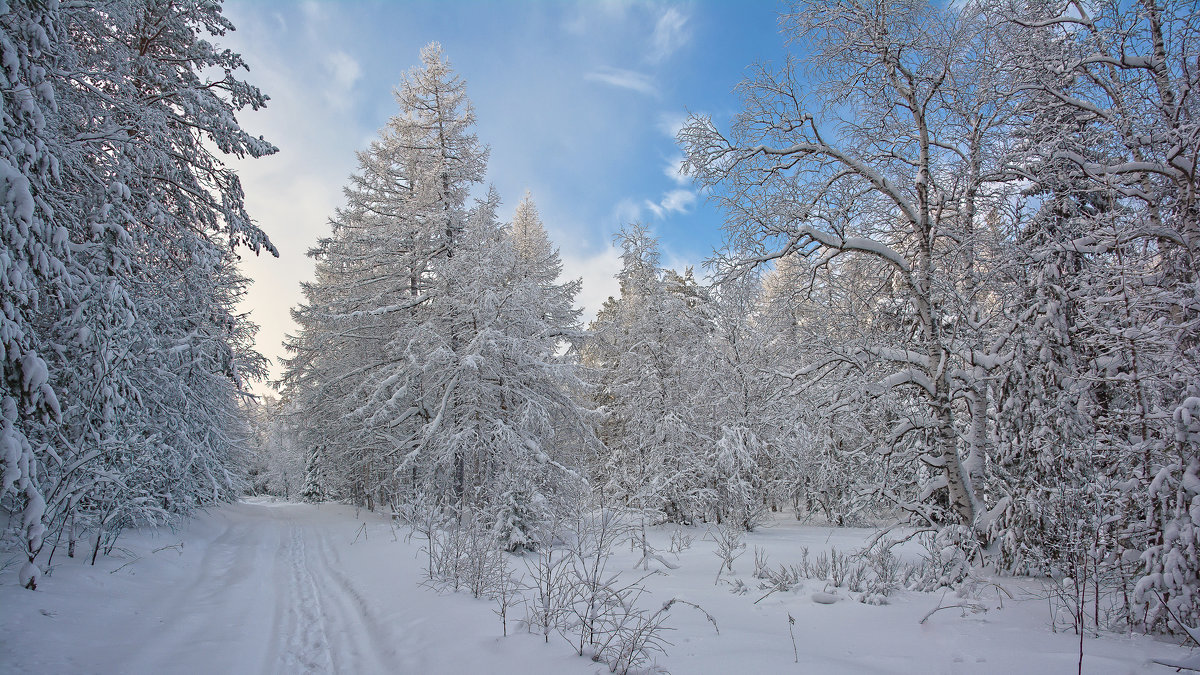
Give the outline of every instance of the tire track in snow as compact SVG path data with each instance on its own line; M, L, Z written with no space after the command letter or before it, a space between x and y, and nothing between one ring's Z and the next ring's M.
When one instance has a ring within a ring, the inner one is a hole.
M211 663L215 672L243 661L252 654L257 655L262 647L238 638L244 634L241 624L261 618L261 585L255 577L262 571L264 554L273 547L273 533L255 513L230 507L222 524L223 530L204 546L204 552L194 569L194 575L164 595L164 601L156 604L152 611L159 616L158 628L151 638L134 643L128 662L128 673L163 673L163 665L181 662Z

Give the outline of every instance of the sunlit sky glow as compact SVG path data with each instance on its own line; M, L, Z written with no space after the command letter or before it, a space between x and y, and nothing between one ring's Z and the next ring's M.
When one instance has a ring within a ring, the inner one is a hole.
M272 97L267 109L239 115L244 128L275 143L281 152L270 158L234 162L243 180L251 213L280 249L280 258L245 256L244 271L254 282L242 306L260 326L257 349L273 360L282 355L284 335L296 330L288 311L301 301L300 282L312 278L312 263L305 254L328 229L328 218L342 202L342 187L356 166L355 155L397 110L391 91L417 62L421 46L438 40L455 70L464 78L477 115L479 139L491 147L488 179L504 198L500 216L507 219L525 191L530 190L554 243L560 248L567 277L584 279L579 301L589 319L617 286L612 276L620 266L611 238L622 224L636 219L649 224L662 244L664 265L700 265L721 240L721 217L676 169L682 156L673 138L689 111L710 114L721 124L740 107L734 88L755 61L780 61L785 44L778 32L779 4L731 2L648 3L630 2L276 2L229 0L224 11L238 29L217 42L242 54L251 69L246 78Z

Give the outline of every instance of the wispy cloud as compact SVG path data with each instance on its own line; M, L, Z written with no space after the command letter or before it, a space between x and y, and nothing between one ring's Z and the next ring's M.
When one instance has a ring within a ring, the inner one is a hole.
M633 3L628 0L594 0L587 2L575 4L575 13L568 16L563 28L569 33L582 36L590 34L597 29L598 25L605 23L620 22L625 20Z
M663 174L677 185L684 186L691 184L691 179L683 170L683 165L685 158L681 153L669 158L663 168Z
M658 117L656 124L657 130L665 136L675 141L679 133L688 121L687 115L674 113L661 113ZM681 170L685 159L681 153L676 153L667 158L662 173L679 187L690 185L691 179Z
M679 133L688 122L688 115L681 113L661 113L658 117L656 124L656 128L664 135L673 140L677 137Z
M687 189L676 189L665 193L659 202L646 200L645 207L660 219L671 213L686 213L696 204L697 194Z
M323 35L323 29L327 24L327 20L325 9L320 3L315 0L306 0L300 4L300 10L303 21L303 28L309 39L320 40Z
M588 73L584 77L588 80L599 82L649 95L658 95L658 90L652 79L644 73L623 69L605 67Z
M566 277L582 279L582 288L575 301L583 310L583 320L585 325L593 320L607 298L618 296L620 292L616 275L621 270L620 252L610 243L597 253L589 254L561 251L561 255Z
M349 108L353 102L350 97L356 83L362 76L362 70L360 64L352 57L341 50L330 53L326 58L325 67L331 78L331 84L326 93L326 98L333 108L342 110Z
M696 202L696 194L689 190L678 189L668 192L664 197L660 203L663 209L669 212L685 212L691 208Z
M613 225L618 228L630 223L636 222L641 218L642 208L638 203L630 199L623 199L614 207L612 217Z
M670 7L663 12L656 22L652 38L651 50L649 56L650 62L661 62L670 56L687 43L690 38L690 32L688 26L688 16L678 8Z

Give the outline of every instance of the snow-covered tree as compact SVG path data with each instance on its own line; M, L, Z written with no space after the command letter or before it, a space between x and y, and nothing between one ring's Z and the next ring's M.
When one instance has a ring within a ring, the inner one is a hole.
M316 247L317 280L305 287L306 303L294 312L302 330L291 339L285 392L303 421L299 433L313 453L310 476L319 477L328 493L367 503L429 498L453 510L484 509L490 519L503 503L510 519L533 511L510 503L518 496L539 502L554 490L555 481L575 479L571 469L561 462L560 449L587 445L586 416L569 395L581 385L558 351L578 338L578 312L572 305L579 282L558 283L562 265L528 196L518 207L511 228L498 220L499 197L493 192L468 207L469 191L483 179L487 156L473 132L474 116L463 84L434 43L421 51L422 66L408 73L396 96L400 111L360 158L360 168L346 189L347 205L332 219L333 233Z
M31 528L74 529L76 519L99 532L187 511L193 505L235 496L248 431L237 403L244 381L262 375L263 361L250 347L255 326L233 311L246 282L236 271L235 248L274 252L265 234L248 218L238 177L219 159L222 154L261 156L276 149L238 127L235 111L262 106L267 98L234 74L244 66L239 56L206 41L233 28L215 2L130 2L21 4L4 7L5 109L16 115L4 124L4 147L19 148L25 183L10 175L10 201L23 225L7 232L24 234L4 245L13 270L5 282L35 286L5 290L6 304L25 316L4 333L24 370L7 377L14 412L35 453L5 453L5 507L23 511ZM31 557L40 543L27 535ZM9 502L13 483L23 492ZM41 246L34 260L24 256Z
M1103 566L1126 582L1131 572L1124 563L1134 558L1143 566L1125 619L1146 628L1179 630L1176 620L1194 625L1200 618L1200 605L1192 590L1200 576L1184 506L1196 494L1189 487L1196 446L1187 443L1187 409L1200 375L1200 301L1197 294L1198 211L1196 170L1198 109L1190 94L1200 81L1193 63L1200 23L1189 3L1147 1L1131 6L1110 2L1075 6L1068 11L1046 5L997 6L995 11L1017 30L1007 45L1010 58L1001 63L1025 84L1021 124L1011 161L1027 183L1027 210L1014 217L1026 291L1012 316L1011 367L1005 374L998 415L1002 479L996 489L1011 497L999 522L1008 563L1018 568Z
M256 402L244 404L252 426L255 451L249 476L251 493L271 494L288 499L299 499L305 482L305 472L308 455L301 450L294 425L295 416L287 413L280 399L273 396L263 396Z
M487 156L473 133L474 115L462 80L451 71L437 44L431 44L421 51L422 67L411 70L395 94L400 110L359 158L359 169L346 188L347 204L331 219L332 233L309 254L317 259L317 281L305 286L306 303L293 312L302 330L288 343L293 355L284 382L295 399L293 408L306 416L301 434L311 448L319 448L326 479L337 477L346 484L322 486L333 494L375 502L397 463L420 442L420 426L433 419L428 409L413 403L423 395L422 381L407 379L416 360L433 349L429 334L422 330L436 310L432 286L438 281L432 266L453 256L468 217L466 202L469 189L483 179ZM406 387L410 397L393 397L393 385Z
M728 280L777 260L764 296L763 326L772 326L773 368L794 382L788 391L820 413L801 427L813 467L850 466L851 481L827 471L829 488L854 492L871 486L912 524L955 532L956 542L1011 569L1110 576L1121 589L1128 622L1153 629L1197 620L1197 604L1189 590L1199 577L1183 505L1191 502L1194 446L1180 442L1198 374L1196 126L1196 13L1186 2L1134 3L833 4L796 3L784 19L789 34L806 53L812 76L802 87L796 60L760 70L741 87L745 107L726 136L709 118L695 117L681 134L690 169L728 212L729 246L718 259Z
M618 274L621 296L607 301L591 327L592 334L584 353L585 363L595 375L593 396L605 415L599 434L607 449L599 470L607 492L629 505L677 521L689 522L706 516L711 499L702 452L714 440L705 436L711 425L703 417L704 411L692 405L695 401L699 358L707 343L709 329L702 310L706 300L689 272L686 276L659 268L658 244L644 225L635 224L624 227L616 239L622 248L622 268Z
M21 545L30 561L21 572L23 585L36 586L37 576L32 560L42 546L46 506L36 445L41 443L29 425L36 421L56 422L60 411L45 358L49 346L37 322L38 313L61 311L69 274L68 230L55 222L52 193L55 189L60 169L61 139L54 133L51 117L56 110L55 86L51 78L56 43L62 39L59 12L52 6L21 3L0 12L0 47L4 58L0 76L0 180L4 184L0 210L0 294L4 299L0 320L0 470L0 499L8 512L17 514Z
M730 245L725 260L733 275L794 253L810 257L814 271L854 269L860 297L870 297L869 288L888 290L892 307L853 305L854 311L891 312L896 320L870 327L874 334L846 341L832 353L814 354L805 367L815 374L844 365L873 385L859 390L885 396L900 388L920 403L916 416L897 417L887 438L923 485L903 498L901 507L924 522L956 521L971 529L986 519L977 486L984 468L986 399L980 382L993 364L986 341L989 331L976 308L985 300L985 285L978 282L979 213L1005 176L986 150L988 141L1004 131L1012 109L1000 83L973 76L996 49L976 8L942 8L924 4L798 3L784 17L789 34L807 49L815 80L805 83L797 76L803 65L791 57L779 70L763 66L741 87L745 108L726 137L708 117L695 116L679 136L687 154L687 167L729 213Z

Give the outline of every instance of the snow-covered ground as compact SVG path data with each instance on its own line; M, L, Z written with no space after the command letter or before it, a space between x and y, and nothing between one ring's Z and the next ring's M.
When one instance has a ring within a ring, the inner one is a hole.
M409 541L383 517L332 504L317 506L259 501L216 508L179 528L125 533L113 555L89 567L86 557L55 556L56 569L35 593L18 588L11 566L0 577L0 672L43 673L607 673L603 665L577 656L561 638L548 643L517 628L503 638L494 603L464 594L440 594L422 586L420 538ZM1076 671L1079 642L1074 633L1051 633L1049 606L1033 580L1000 580L1015 600L984 592L985 612L940 611L919 623L932 608L957 601L953 594L901 592L879 607L844 599L828 606L811 600L823 583L765 597L752 576L754 546L765 549L774 564L800 561L800 548L854 550L869 531L812 527L783 519L746 537L747 550L724 578L741 579L750 590L741 596L714 582L719 561L703 528L689 530L695 542L675 560L679 567L645 580L652 593L649 606L677 597L701 605L719 622L719 636L701 613L682 606L672 611L669 654L658 663L673 673L1060 673ZM1150 659L1187 657L1187 648L1142 636L1108 635L1084 639L1084 671L1091 673L1171 673ZM631 576L638 557L625 546L611 562ZM795 617L796 663L787 616ZM656 532L665 550L669 529Z

